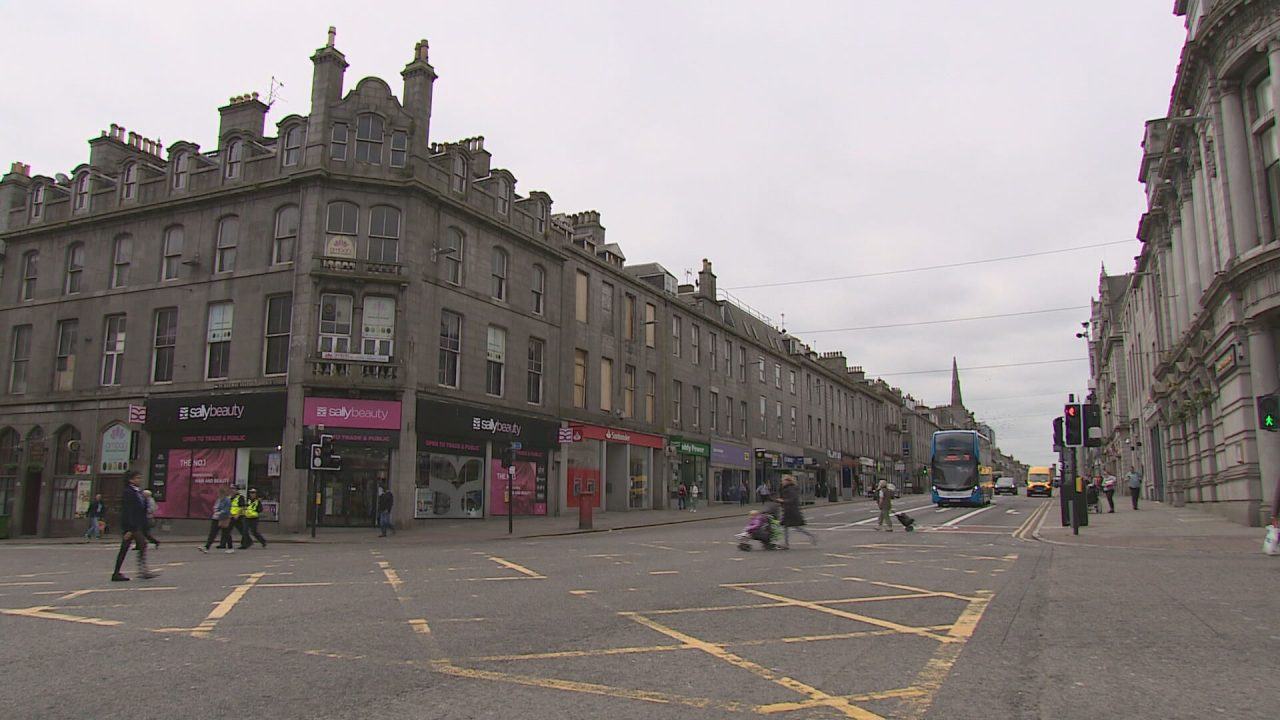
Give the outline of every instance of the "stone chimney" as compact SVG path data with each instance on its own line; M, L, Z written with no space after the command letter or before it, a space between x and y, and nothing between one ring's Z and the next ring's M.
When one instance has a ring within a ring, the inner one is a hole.
M842 351L831 351L822 353L819 358L819 363L824 367L838 373L848 373L847 361L845 356Z
M25 205L27 194L32 183L30 176L30 166L21 162L13 162L9 172L0 179L0 232L10 229L11 210Z
M430 120L432 108L433 85L438 76L428 61L428 40L422 39L415 45L414 59L402 69L404 108L413 118L413 125L410 140L410 153L424 156L428 153Z
M224 138L229 132L238 131L248 132L255 138L262 138L265 126L265 120L269 107L258 99L258 92L232 97L228 105L219 108L221 119L219 133L219 139Z
M856 382L861 382L865 380L865 373L862 366L853 366L847 369L847 373L850 379Z
M716 302L717 296L716 277L712 270L712 263L705 257L702 261L702 268L698 275L698 297L706 299L712 302Z
M478 179L490 175L491 155L484 147L484 136L477 136L459 141L467 150L471 158L469 167L472 179Z
M311 59L313 66L313 78L311 92L311 106L308 121L306 163L312 165L320 165L328 156L326 151L331 131L329 126L331 121L330 108L342 98L344 71L348 66L344 55L335 48L336 29L331 26L328 31L327 44L315 52ZM354 127L348 131L354 133Z
M597 247L604 244L606 232L600 221L600 212L592 210L587 210L568 216L573 225L573 241L583 240Z

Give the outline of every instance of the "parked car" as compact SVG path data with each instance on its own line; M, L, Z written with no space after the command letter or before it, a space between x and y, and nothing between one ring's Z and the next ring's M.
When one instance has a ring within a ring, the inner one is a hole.
M1017 487L1013 478L1005 477L1000 477L995 480L993 494L998 495L1002 494L1017 495Z

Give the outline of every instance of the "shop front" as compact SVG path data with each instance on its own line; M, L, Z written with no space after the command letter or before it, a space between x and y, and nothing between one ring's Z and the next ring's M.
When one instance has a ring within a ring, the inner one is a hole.
M840 470L841 478L840 496L845 499L852 499L862 494L860 487L858 458L852 455L844 454L841 458Z
M264 502L263 521L277 521L282 461L281 444L286 412L286 395L283 391L228 395L148 398L144 428L150 434L149 485L157 504L156 518L167 522L208 521L221 488L257 489ZM127 465L127 439L120 430L109 428L104 435L100 470L117 473Z
M486 515L507 515L510 501L512 514L529 516L546 515L551 511L549 480L558 423L545 419L486 408L419 398L416 404L416 422L418 438L416 483L414 497L414 519L482 518Z
M341 470L313 472L312 489L320 494L319 524L323 526L372 526L376 524L376 502L381 492L391 487L393 453L398 448L403 406L400 401L313 396L304 398L304 424L312 438L327 434L333 438L333 452L341 457Z
M778 492L783 477L787 475L794 476L801 488L803 500L812 503L813 487L813 475L806 467L806 458L801 455L795 455L764 448L755 448L755 462L758 484L765 484L774 495Z
M751 502L754 490L752 482L752 454L750 448L733 444L712 442L710 446L711 454L710 461L713 489L713 499L718 502Z
M652 482L664 441L661 436L593 425L570 423L571 441L563 447L566 465L566 486L562 488L564 507L577 509L579 497L571 490L593 484L597 489L593 507L614 511L648 509L655 506L655 494L660 492Z
M684 485L689 498L693 496L693 488L697 488L697 497L704 502L712 496L709 481L711 477L710 472L711 448L709 444L677 437L671 437L668 442L673 451L678 470L676 474L677 485Z

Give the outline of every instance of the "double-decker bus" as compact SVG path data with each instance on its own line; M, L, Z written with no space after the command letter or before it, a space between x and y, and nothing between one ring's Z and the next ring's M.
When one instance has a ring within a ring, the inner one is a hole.
M983 506L991 501L993 489L990 483L985 482L991 475L982 473L985 468L989 474L990 440L974 430L947 430L933 433L931 444L932 501L940 507L952 504Z

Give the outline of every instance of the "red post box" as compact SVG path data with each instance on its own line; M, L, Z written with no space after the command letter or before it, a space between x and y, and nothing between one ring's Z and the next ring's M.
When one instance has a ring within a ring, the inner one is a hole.
M596 493L596 483L592 481L575 481L573 489L578 502L579 514L579 530L593 530L593 511L594 497Z

